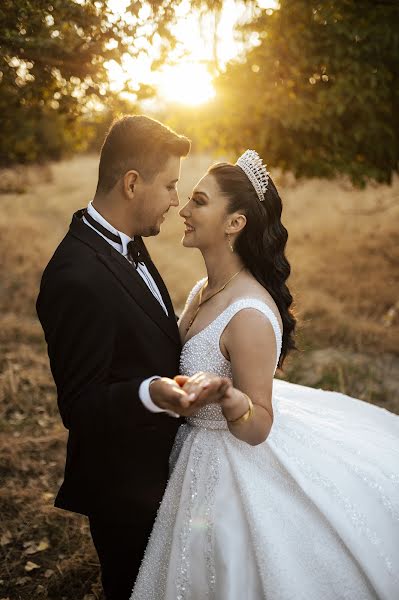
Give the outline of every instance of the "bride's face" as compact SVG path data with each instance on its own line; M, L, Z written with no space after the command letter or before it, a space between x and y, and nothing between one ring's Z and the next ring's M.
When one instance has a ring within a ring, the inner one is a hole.
M226 230L227 216L226 212L227 206L227 201L221 192L213 175L207 174L199 181L193 190L192 194L185 206L180 210L179 215L184 219L185 229L182 244L186 247L195 247L201 249L205 249L219 245L226 244Z

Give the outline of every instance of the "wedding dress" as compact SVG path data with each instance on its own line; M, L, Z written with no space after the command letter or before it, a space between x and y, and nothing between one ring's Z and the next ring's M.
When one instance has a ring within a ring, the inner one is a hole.
M218 404L204 407L179 430L171 457L173 469L130 600L342 600L399 600L399 417L385 410L341 394L292 384L275 379L273 387L274 424L266 441L256 447L240 441L231 434ZM243 309L255 309L268 318L275 332L278 356L281 350L281 334L277 319L269 307L258 299L244 298L233 303L205 328L186 342L181 354L181 373L190 376L201 370L231 377L230 363L223 357L219 347L220 336L232 317ZM201 281L192 289L188 303L198 289Z

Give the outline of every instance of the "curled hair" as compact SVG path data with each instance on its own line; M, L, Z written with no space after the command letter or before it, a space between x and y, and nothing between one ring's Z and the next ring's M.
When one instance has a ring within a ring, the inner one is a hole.
M171 156L184 157L190 152L190 142L185 136L179 135L169 128L158 121L143 115L129 115L116 120L112 125L105 139L101 150L97 193L108 193L116 184L119 179L128 171L133 169L139 172L143 179L150 181L160 172Z
M226 197L228 201L228 213L240 212L246 216L247 220L246 226L239 234L235 243L235 250L241 258L245 266L262 286L269 292L276 304L280 313L283 325L282 348L278 364L281 369L285 358L289 351L295 348L294 335L296 320L290 308L292 304L293 299L286 282L290 274L290 265L285 255L285 248L288 237L287 231L281 221L282 203L274 183L270 177L264 201L260 201L252 184L239 166L224 163L220 163L211 167L207 172L214 176L221 191Z

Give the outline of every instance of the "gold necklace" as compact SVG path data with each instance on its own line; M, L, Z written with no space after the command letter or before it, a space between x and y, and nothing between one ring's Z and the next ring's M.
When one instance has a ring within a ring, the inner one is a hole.
M208 286L208 281L201 287L199 295L199 303L197 308L186 329L186 333L188 332L197 316L201 306L207 302L216 295L225 289L226 286L246 267L242 267L239 271L234 274L222 287L210 296L203 301L202 300L203 291Z

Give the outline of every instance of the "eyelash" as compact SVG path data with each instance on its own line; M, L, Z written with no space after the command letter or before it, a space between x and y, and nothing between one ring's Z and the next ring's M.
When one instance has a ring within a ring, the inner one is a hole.
M203 204L200 201L192 197L188 197L189 202L190 201L192 200L197 206L201 206Z

